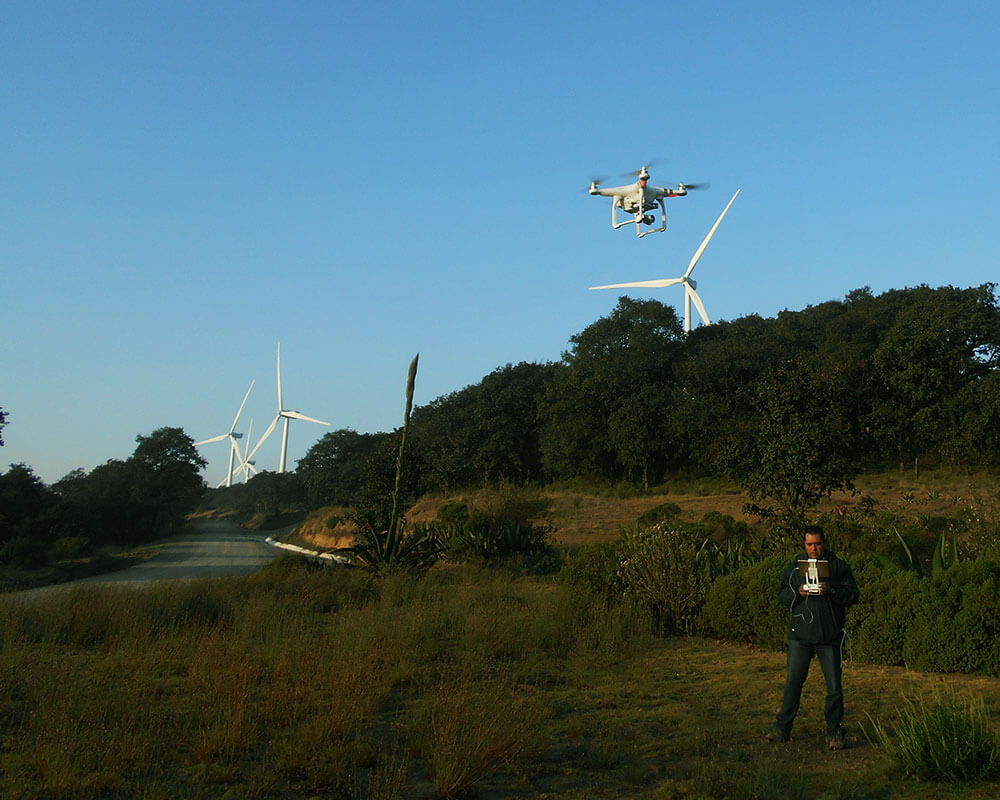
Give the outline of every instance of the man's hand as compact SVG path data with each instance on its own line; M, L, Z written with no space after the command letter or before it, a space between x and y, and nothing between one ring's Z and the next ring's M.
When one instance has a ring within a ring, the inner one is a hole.
M827 595L829 592L829 588L828 584L820 582L819 587L819 592L810 592L806 589L806 585L802 584L799 588L799 594L803 597L815 596L816 594L823 595Z

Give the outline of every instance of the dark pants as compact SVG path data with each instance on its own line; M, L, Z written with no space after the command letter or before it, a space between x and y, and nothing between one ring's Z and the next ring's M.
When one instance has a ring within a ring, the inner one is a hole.
M844 715L842 673L841 637L832 644L813 644L793 638L788 640L787 675L781 710L777 714L774 727L787 738L791 732L793 723L799 708L802 688L807 676L812 656L816 654L823 672L827 689L826 701L824 710L827 736L835 735L842 726Z

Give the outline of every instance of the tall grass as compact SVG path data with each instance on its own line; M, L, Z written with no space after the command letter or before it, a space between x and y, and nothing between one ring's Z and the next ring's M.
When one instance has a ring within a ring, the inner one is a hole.
M907 701L892 732L879 722L872 720L868 736L884 748L903 772L914 777L938 782L983 780L1000 777L1000 738L994 729L982 699L937 696L931 700Z
M282 559L255 576L176 584L140 591L93 588L59 593L33 602L0 601L0 797L21 800L104 798L253 797L396 798L485 794L499 799L547 794L573 800L596 797L778 797L781 784L796 789L788 796L885 797L881 751L858 747L837 754L837 764L814 756L822 747L822 717L804 710L822 704L820 695L804 701L802 752L769 749L760 737L780 696L781 655L707 641L655 638L642 604L623 602L609 607L574 584L469 566L438 568L418 577L404 572L377 579L356 570L315 571L296 559ZM897 690L880 674L871 681L886 698ZM852 699L863 690L863 666L852 674ZM909 782L907 797L939 798ZM808 762L808 793L794 788ZM874 781L871 795L853 792ZM835 783L846 772L858 783ZM812 724L816 751L806 745ZM972 798L993 797L989 786Z
M358 794L360 787L390 797L406 779L407 767L385 756L384 720L429 743L419 757L449 797L518 758L538 737L548 711L543 703L519 699L552 652L569 653L589 624L584 611L553 618L551 589L507 574L469 569L441 570L421 579L405 572L378 579L354 570L315 571L292 559L284 559L253 577L171 584L146 590L95 588L57 592L32 602L5 598L0 609L0 797L75 798L107 796L196 796L215 785L248 795L272 792ZM417 747L402 740L400 753Z

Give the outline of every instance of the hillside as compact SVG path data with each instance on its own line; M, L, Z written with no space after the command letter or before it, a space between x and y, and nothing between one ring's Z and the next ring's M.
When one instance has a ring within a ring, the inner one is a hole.
M737 487L707 480L677 486L669 490L639 497L618 497L559 490L477 490L422 498L408 512L407 521L411 524L433 520L442 506L449 503L462 502L488 510L504 503L517 503L532 522L551 526L555 540L569 547L617 539L623 528L634 526L639 515L660 504L673 503L680 507L685 520L698 521L711 512L729 515L739 520L752 521L742 510L748 499ZM918 477L908 473L881 473L858 477L856 494L837 493L819 507L820 512L843 514L859 508L865 497L875 502L874 510L889 512L903 519L914 520L920 517L954 517L973 512L979 519L1000 520L1000 481L996 475L985 472L962 474L947 472L928 472ZM320 548L347 547L353 536L353 527L345 521L330 529L325 522L332 516L341 516L344 510L329 508L313 512L298 531L300 536Z

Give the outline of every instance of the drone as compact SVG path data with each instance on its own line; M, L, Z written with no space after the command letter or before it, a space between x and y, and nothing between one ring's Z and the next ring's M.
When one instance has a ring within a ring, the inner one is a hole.
M633 184L605 189L599 187L600 179L592 180L589 189L589 194L613 198L612 209L612 225L615 230L634 221L638 238L652 233L666 230L666 215L664 198L684 196L691 190L705 187L700 184L678 184L677 188L665 188L648 185L649 177L648 167L644 165L633 174L639 179ZM649 230L642 230L643 225L650 226L656 224L656 216L652 213L658 205L660 209L660 227ZM619 221L617 215L618 208L632 215L632 219Z

